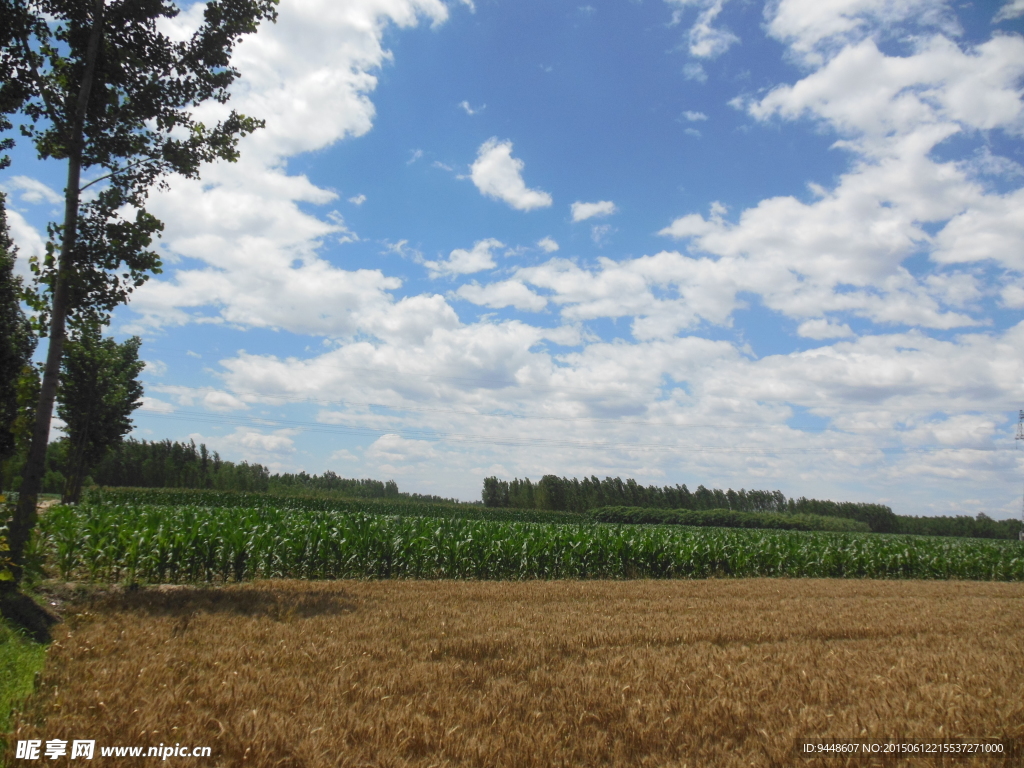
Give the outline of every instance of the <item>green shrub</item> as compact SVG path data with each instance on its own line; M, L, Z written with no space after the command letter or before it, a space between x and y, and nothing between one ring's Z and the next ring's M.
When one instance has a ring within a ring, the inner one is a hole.
M634 507L602 507L591 512L591 516L596 522L630 524L681 525L701 527L747 528L812 531L867 532L871 529L866 523L849 519L810 515L786 515L774 513L753 513L724 509L702 510L664 510Z

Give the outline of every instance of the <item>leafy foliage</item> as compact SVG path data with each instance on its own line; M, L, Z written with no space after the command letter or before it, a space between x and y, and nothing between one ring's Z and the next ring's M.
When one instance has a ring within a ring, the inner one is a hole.
M15 452L18 440L19 392L19 382L31 366L31 359L36 346L36 340L30 324L21 307L22 284L20 278L13 273L17 250L9 235L6 218L5 195L0 191L0 463L6 460Z
M590 515L596 522L611 523L676 525L703 527L748 528L813 531L869 532L870 528L866 523L846 519L809 515L786 515L775 513L749 513L726 509L708 510L662 510L632 507L614 507L610 506L593 510Z
M786 498L780 491L734 490L707 489L702 484L692 493L685 484L673 486L642 486L631 478L626 479L606 477L603 481L594 476L580 480L546 475L537 483L532 483L529 478L504 481L494 477L484 479L483 500L486 507L534 508L582 512L604 506L623 506L668 509L731 509L748 512L785 512Z
M30 263L37 281L25 298L36 313L37 331L50 337L17 508L7 525L16 584L20 578L23 554L37 520L35 503L44 478L47 445L67 326L83 328L106 323L110 312L161 266L149 245L163 225L144 208L149 191L172 173L198 179L201 164L217 160L236 160L238 139L260 127L262 122L232 111L211 128L194 119L192 110L207 102L225 103L238 72L230 66L231 51L243 35L253 33L261 20L276 18L276 0L213 0L203 5L203 23L187 40L172 40L159 29L180 11L170 0L4 0L0 5L0 131L12 127L8 116L17 112L29 120L19 128L33 143L40 158L68 161L63 222L49 224L45 259ZM83 204L82 192L95 185L94 195ZM93 178L83 184L82 171L93 173Z
M858 524L807 522L797 528L808 530L863 530L862 525L874 533L903 533L940 536L1016 539L1022 527L1021 522L1013 519L997 521L980 512L976 517L917 517L896 515L888 505L786 497L781 491L760 491L708 489L701 485L693 493L685 485L644 487L632 479L608 478L568 479L546 474L536 485L528 479L505 481L490 476L484 480L482 497L485 506L496 508L534 508L585 513L607 506L637 508L649 510L736 512L741 513L771 513L792 518L825 518L854 521ZM665 518L653 515L647 522L662 522ZM777 524L780 518L774 518L776 524L752 527L789 527ZM689 520L699 520L699 516L690 516ZM735 520L745 519L741 514Z
M102 338L96 326L88 326L80 330L66 345L62 367L62 380L58 395L57 414L64 422L69 444L64 501L78 501L85 473L91 468L133 428L131 413L142 404L143 387L138 378L144 366L138 355L141 339L133 337L120 344L109 338Z
M79 0L49 0L45 3L16 0L4 4L0 17L12 32L0 58L0 71L9 76L0 105L9 113L17 109L29 120L20 129L34 144L41 158L69 159L100 172L82 187L67 191L76 198L86 188L97 184L95 197L82 205L75 222L51 225L47 256L34 267L40 283L31 300L44 333L58 267L57 244L65 238L65 226L75 226L74 245L64 278L68 280L70 315L86 315L90 321L99 321L160 267L160 260L148 247L163 225L144 208L151 187L163 185L171 173L197 179L201 165L217 159L236 160L238 138L262 126L262 122L232 111L211 128L194 118L191 110L207 101L227 103L228 89L239 73L229 65L231 51L241 36L253 32L261 19L275 19L274 0L216 0L206 5L203 24L190 38L174 42L159 30L160 21L177 16L180 9L165 0L124 0L102 3ZM88 67L94 33L99 35L92 70Z
M96 484L109 486L156 488L186 488L249 491L269 491L280 494L322 495L334 498L378 498L409 499L432 503L460 503L455 499L401 492L393 480L356 479L344 478L331 471L311 475L304 472L273 474L259 463L223 461L216 451L210 452L204 444L173 442L169 440L148 442L130 439L117 444L91 473Z

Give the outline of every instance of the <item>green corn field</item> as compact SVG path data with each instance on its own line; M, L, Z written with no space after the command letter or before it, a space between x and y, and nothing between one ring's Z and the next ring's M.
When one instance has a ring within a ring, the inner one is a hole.
M999 540L977 540L895 535L558 522L466 519L457 515L459 506L374 503L284 499L192 491L158 495L142 490L76 506L54 507L44 515L33 551L48 573L61 579L135 583L182 583L239 581L256 578L579 579L749 577L753 576L1001 580L1024 581L1024 543Z

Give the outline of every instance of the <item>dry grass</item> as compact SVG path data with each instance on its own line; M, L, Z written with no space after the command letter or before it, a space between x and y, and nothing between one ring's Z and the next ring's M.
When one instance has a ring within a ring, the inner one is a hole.
M95 738L98 744L153 745L163 742L212 746L213 760L169 758L171 764L234 766L515 766L835 766L844 760L800 760L792 750L805 736L929 740L984 736L1024 740L1024 586L1019 583L750 580L581 582L268 582L217 589L146 590L70 601L39 692L17 719L15 738ZM855 760L849 765L949 765L953 762ZM1020 763L1008 760L979 760L978 768Z

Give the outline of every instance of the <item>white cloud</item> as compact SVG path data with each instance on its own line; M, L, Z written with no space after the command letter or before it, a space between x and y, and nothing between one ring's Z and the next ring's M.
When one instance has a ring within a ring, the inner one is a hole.
M673 21L678 24L685 9L692 6L699 9L697 16L687 35L689 54L699 58L715 58L740 41L737 36L725 29L712 26L723 9L726 0L668 0L681 8L673 13Z
M1002 6L993 19L993 23L997 23L1003 21L1017 18L1024 15L1024 0L1010 0Z
M7 206L6 211L8 230L10 236L18 251L14 269L14 274L22 278L26 285L33 280L34 276L29 267L29 262L32 257L42 259L45 254L45 241L38 231L15 209Z
M229 393L221 391L211 391L206 394L202 400L203 405L210 410L219 411L226 411L247 409L248 405L243 401Z
M682 478L693 484L780 487L788 494L815 494L816 488L847 487L846 497L900 495L909 477L929 477L929 492L902 499L899 512L942 511L963 496L964 481L983 489L1013 467L1012 452L993 450L1006 441L1002 424L1024 395L1024 324L1000 333L973 333L943 342L915 332L843 340L804 352L753 359L728 342L691 337L653 338L635 343L589 341L582 348L555 355L537 343L560 334L511 321L438 328L420 341L352 341L305 360L242 354L223 361L225 386L231 391L290 397L330 397L343 402L380 404L374 410L353 406L320 415L324 423L369 427L383 434L365 453L366 470L395 477L402 487L442 487L470 499L477 497L482 468L501 464L512 475L537 477L556 466L567 474ZM804 432L787 425L795 405L825 419L834 431ZM859 492L845 485L855 467Z
M423 263L428 269L432 278L442 275L454 275L469 274L496 267L491 251L496 248L504 247L503 243L493 238L488 238L474 243L472 250L455 249L450 253L449 258L443 261L427 261Z
M595 244L599 246L603 245L607 242L608 236L612 233L613 229L610 224L604 224L600 225L591 225L591 239Z
M823 120L838 131L851 137L844 146L875 156L890 154L903 138L917 137L918 143L929 142L927 149L964 128L988 130L998 128L1018 132L1024 129L1024 110L1017 84L1024 73L1024 38L999 35L967 52L945 37L936 36L920 41L917 52L907 57L886 56L871 39L845 48L820 69L792 86L781 86L748 107L751 114L762 121L775 114L790 120L808 114Z
M423 157L424 153L422 149L416 149L411 151L409 159L406 164L411 165L413 164Z
M458 106L464 110L468 115L472 116L477 114L482 111L486 108L486 104L482 105L479 107L474 108L470 105L468 101L464 100Z
M163 361L157 360L145 360L144 363L146 373L151 375L160 377L166 374L168 369L167 365Z
M855 335L847 324L838 325L825 318L820 318L802 322L797 330L798 335L816 340L838 338L847 338Z
M984 322L961 310L971 308L982 293L974 278L931 275L913 276L902 264L910 256L924 252L939 265L991 261L1018 272L1024 268L1024 190L992 193L977 179L979 163L992 166L983 155L968 163L942 162L931 153L940 142L960 132L1000 128L1014 133L1021 129L1024 112L1017 83L1024 74L1024 39L1001 35L965 51L940 34L917 39L913 52L905 56L885 56L867 33L866 11L882 7L858 0L837 4L817 3L806 18L785 15L802 4L785 0L775 18L803 19L819 31L786 37L800 54L799 40L853 39L839 50L817 60L821 67L792 85L781 86L745 107L754 118L794 120L809 115L843 137L836 145L851 153L853 161L831 190L812 183L815 200L806 203L793 197L766 198L730 222L715 208L708 218L692 213L679 217L659 233L687 241L690 251L715 257L701 274L701 281L712 281L720 292L756 292L768 307L805 323L804 332L818 334L828 330L817 322L829 312L849 312L874 322L936 328L968 327Z
M174 412L174 405L149 395L142 396L142 403L139 409L142 411L158 413L170 413Z
M512 141L500 141L496 138L491 138L482 144L478 151L477 159L471 167L471 179L482 194L505 202L515 209L525 211L551 206L553 201L549 194L540 190L527 188L522 176L524 165L523 161L512 157Z
M1024 192L1023 188L1004 195L991 194L978 197L976 202L952 218L935 237L935 249L931 255L933 260L945 264L993 260L1008 268L1024 272Z
M557 242L548 236L546 236L537 242L537 246L547 253L552 253L560 249Z
M574 223L586 220L591 218L608 216L617 212L617 206L611 201L603 201L588 203L576 201L571 206L572 220Z
M2 187L5 191L12 193L17 192L21 201L32 204L39 204L44 202L56 205L64 202L64 197L45 184L35 179L22 175L16 175L5 181Z
M262 464L272 472L278 472L290 468L292 458L296 452L294 437L296 433L294 430L275 430L269 433L246 427L238 427L229 435L203 435L196 432L188 436L198 444L204 443L227 459Z
M1024 309L1024 281L1018 280L1012 284L1004 286L1000 292L1001 303L1004 307L1012 309Z
M697 111L688 110L683 113L683 117L687 120L691 122L701 121L705 121L708 119L707 115L701 112Z
M386 472L393 472L413 465L425 468L431 464L435 464L441 460L441 455L434 442L417 439L408 439L396 434L385 434L376 440L366 449L367 459L377 462L382 470Z
M360 457L346 449L343 449L332 452L329 458L333 461L355 462L360 461Z
M462 285L456 292L457 296L474 304L497 309L510 306L523 311L537 312L543 310L547 305L547 299L530 290L524 283L518 280L508 280L483 286L474 283Z
M189 407L199 404L209 410L218 411L245 410L249 407L248 403L244 400L227 391L210 387L194 387L171 384L155 384L147 387L151 390L174 398L178 406Z
M245 86L232 106L268 119L267 136L245 139L239 164L204 169L203 185L176 180L154 199L154 211L169 224L164 238L172 254L200 260L144 287L131 307L152 325L213 322L328 336L330 346L305 358L239 353L223 361L219 388L191 392L191 402L210 408L245 408L273 395L381 405L378 409L351 405L320 415L324 423L363 424L384 434L373 448L336 457L372 477L393 466L400 485L477 498L479 478L502 466L512 475L609 474L705 485L782 487L786 493L904 498L903 512L944 511L966 492L996 504L1016 466L1009 453L1006 418L1024 397L1024 329L970 331L938 341L917 328L970 328L987 320L974 308L998 295L1006 308L1024 308L1018 190L993 192L983 174L996 171L1015 184L1012 168L996 161L945 162L932 151L944 138L993 129L1020 131L1020 41L1008 35L968 49L934 34L938 21L901 57L883 55L878 24L861 0L817 4L801 22L789 0L773 5L768 22L784 17L806 26L775 33L808 68L805 78L742 104L757 120L812 120L839 137L850 166L809 200L780 194L731 215L720 205L703 215L684 209L661 233L680 239L680 251L583 264L561 259L518 269L496 281L460 285L452 296L494 309L555 310L557 328L489 318L467 325L440 294L395 298L403 282L378 270L344 270L318 255L321 244L347 235L343 222L308 212L333 201L334 194L286 171L286 158L367 131L373 119L374 72L389 56L380 43L386 25L444 20L440 3L374 0L302 6L287 0L280 20L244 58ZM761 357L736 342L688 336L705 323L728 328L750 293L821 344L806 352ZM492 140L482 191L523 210L552 204L549 194L527 188L510 143ZM292 434L251 429L205 441L249 460L286 461L295 454ZM495 267L495 256L478 245L433 262L436 274L458 275ZM587 322L618 317L634 336L604 342L587 329ZM803 432L787 426L797 406L845 431ZM899 333L852 323L852 318L913 328ZM925 478L928 491L906 499L907 479ZM828 12L854 24L845 31L824 17ZM990 279L984 261L1013 273ZM700 63L691 61L690 76L706 78Z
M859 43L868 38L888 33L898 34L905 23L911 22L922 28L938 28L955 35L958 29L945 0L782 0L765 8L769 34L788 45L791 53L807 65L818 66L845 46Z
M378 82L373 72L392 58L381 42L388 26L412 27L423 17L436 25L447 19L448 9L440 0L360 0L343 4L323 0L288 0L280 5L278 23L261 26L259 33L242 39L231 62L242 73L228 105L206 104L196 114L209 125L232 109L266 119L266 127L241 141L238 163L218 163L204 168L202 182L172 178L169 189L152 194L149 209L166 224L162 245L172 257L184 256L204 262L201 266L171 270L137 290L130 307L141 316L140 325L154 327L195 322L213 322L332 335L352 334L365 323L374 326L395 306L389 292L402 283L375 270L342 270L316 255L328 238L355 239L338 216L324 219L302 209L302 204L323 205L337 198L333 192L317 187L303 175L287 175L284 158L321 149L345 137L362 135L371 127L375 109L368 97ZM169 22L168 32L182 39L201 21L201 3L196 13L184 13Z
M367 198L365 194L359 194L359 195L348 198L348 202L349 202L357 206L361 206L365 202Z
M683 74L686 79L702 83L707 81L707 75L702 65L698 62L690 62L683 66Z

